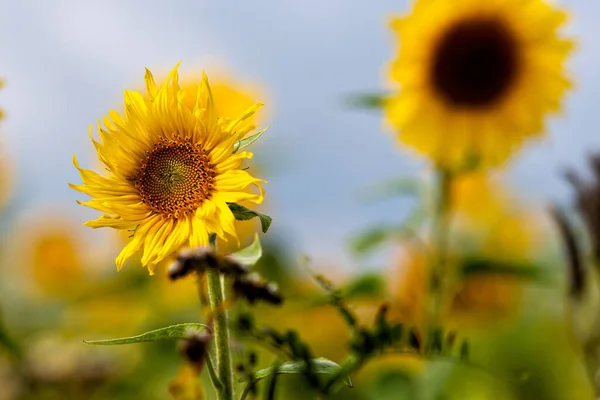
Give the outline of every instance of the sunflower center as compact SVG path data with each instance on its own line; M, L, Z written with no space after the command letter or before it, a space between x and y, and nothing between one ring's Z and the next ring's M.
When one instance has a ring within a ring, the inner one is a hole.
M448 29L439 42L435 50L431 73L433 85L446 99L455 104L466 106L486 106L498 100L509 88L517 73L517 46L514 37L505 24L498 20L482 19L475 19L459 22Z
M187 142L173 142L161 141L155 145L154 150L147 153L146 157L142 162L139 172L135 180L135 186L138 190L142 201L147 204L155 211L169 217L178 218L183 215L196 211L204 201L210 198L212 192L215 173L207 155L202 148Z

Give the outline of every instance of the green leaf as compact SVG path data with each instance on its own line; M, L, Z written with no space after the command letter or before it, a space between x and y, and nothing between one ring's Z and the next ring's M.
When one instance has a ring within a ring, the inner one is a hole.
M416 236L416 231L426 216L425 209L420 206L416 206L399 226L376 226L358 235L351 239L350 244L351 249L355 254L360 255L366 254L371 252L384 243L391 240L401 241Z
M396 226L378 226L370 229L352 238L350 244L352 251L358 254L364 254L372 251L387 241L392 239L401 240L405 239L413 234L413 232Z
M259 234L255 234L254 240L252 244L236 252L229 255L228 257L232 259L242 265L246 267L252 267L259 261L262 256L262 249L258 235Z
M3 347L5 348L15 356L19 356L21 352L19 346L9 337L7 333L3 331L2 327L0 325L0 348Z
M364 297L373 297L381 295L384 292L386 285L381 275L373 273L366 274L357 277L343 287L341 289L341 294L344 299Z
M385 104L388 95L379 93L361 93L359 94L352 94L347 97L346 104L350 107L354 108L373 109L381 109Z
M254 376L254 381L259 381L273 374L276 369L276 374L301 374L306 372L306 362L298 360L296 361L291 361L280 364L275 370L275 366L273 366L257 371ZM313 371L318 374L336 374L341 370L341 366L333 361L323 358L311 359ZM346 377L345 382L347 386L352 387L352 383L349 377Z
M136 336L121 338L104 340L88 341L83 341L86 343L92 345L116 345L149 342L164 340L183 339L188 337L193 334L209 329L207 325L196 323L183 323L147 332Z
M234 144L233 151L232 153L234 154L241 149L242 149L250 145L260 138L270 127L270 125L258 132L243 139L239 141Z
M270 216L263 214L245 207L236 203L227 203L235 218L239 221L245 221L257 217L260 219L261 227L263 233L266 233L271 225L272 219Z
M419 196L421 189L421 183L417 178L403 177L399 177L372 186L361 192L361 198L367 202L371 202L380 200L391 197L402 196Z
M526 279L541 280L546 277L543 270L533 265L499 261L482 258L469 258L462 261L462 266L461 270L463 278L479 275L493 274L498 275L502 275L519 279Z
M464 361L468 361L470 356L470 351L469 342L465 340L465 341L462 342L460 350L460 360Z

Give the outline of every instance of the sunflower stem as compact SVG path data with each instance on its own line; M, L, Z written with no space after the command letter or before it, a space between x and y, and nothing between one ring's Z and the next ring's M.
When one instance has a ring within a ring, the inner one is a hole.
M218 269L214 268L208 268L206 272L208 293L209 301L213 318L216 355L217 371L218 378L222 385L221 390L217 388L218 400L233 400L234 393L231 354L229 343L229 330L227 312L224 307L224 295L221 275ZM211 240L211 245L215 247L214 240Z
M436 201L431 231L432 242L430 268L429 293L429 310L427 324L425 327L426 338L425 345L425 351L427 355L434 349L435 332L441 325L442 312L445 293L447 285L447 257L449 233L450 213L450 191L452 176L450 172L442 169L438 169L437 174L437 192L435 198Z

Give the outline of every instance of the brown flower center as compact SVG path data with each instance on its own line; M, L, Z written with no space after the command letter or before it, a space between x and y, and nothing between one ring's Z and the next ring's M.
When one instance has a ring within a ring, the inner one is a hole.
M436 47L430 75L434 88L448 101L460 106L477 107L491 105L506 93L517 74L518 62L518 53L517 44L511 30L501 21L482 18L462 21L452 26L443 34Z
M186 214L196 211L204 201L210 198L212 192L215 173L207 155L201 147L187 142L165 141L157 143L152 151L148 152L142 163L135 181L135 186L138 190L142 201L147 204L155 211L168 217L177 218Z

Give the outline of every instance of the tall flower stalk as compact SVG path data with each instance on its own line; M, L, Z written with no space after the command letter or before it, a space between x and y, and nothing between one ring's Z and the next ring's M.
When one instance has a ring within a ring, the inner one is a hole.
M223 277L217 268L209 268L206 272L208 294L212 319L213 317L214 342L217 366L217 376L221 387L214 387L217 391L219 400L232 400L234 395L234 386L230 345L230 337L227 311L225 307L225 299L223 287ZM211 246L215 248L215 240L211 240Z
M436 172L436 186L437 192L434 197L435 201L431 226L430 273L428 290L429 294L428 298L429 300L426 326L425 330L427 337L426 343L427 349L431 349L435 330L440 327L443 314L444 298L448 285L449 272L447 256L451 213L450 200L450 192L452 176L451 172L439 167Z

